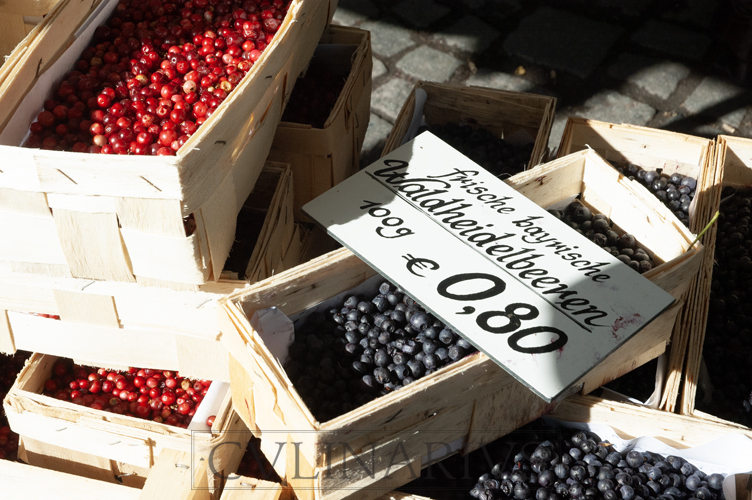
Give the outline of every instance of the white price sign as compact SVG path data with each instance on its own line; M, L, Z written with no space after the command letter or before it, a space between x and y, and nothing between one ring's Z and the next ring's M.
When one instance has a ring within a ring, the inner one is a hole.
M387 278L398 284L420 303L544 399L551 402L673 303L673 297L431 134L424 133L304 206L303 210L352 251Z

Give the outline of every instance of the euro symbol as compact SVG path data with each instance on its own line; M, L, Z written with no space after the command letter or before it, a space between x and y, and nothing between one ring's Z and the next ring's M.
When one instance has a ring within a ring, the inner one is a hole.
M420 277L424 277L424 276L415 271L414 268L436 270L440 267L438 263L429 259L421 258L415 258L410 254L401 257L407 260L406 266L409 272L414 275Z

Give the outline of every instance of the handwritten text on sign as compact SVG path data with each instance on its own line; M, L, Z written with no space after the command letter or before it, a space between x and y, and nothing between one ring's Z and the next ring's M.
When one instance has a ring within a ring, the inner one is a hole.
M532 202L428 132L423 134L303 207L304 211L327 228L328 232L389 279L400 285L422 304L546 400L555 399L612 352L673 303L674 298Z

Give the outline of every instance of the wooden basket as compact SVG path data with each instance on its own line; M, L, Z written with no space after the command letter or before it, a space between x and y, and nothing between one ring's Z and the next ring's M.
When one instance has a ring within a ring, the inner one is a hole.
M154 467L160 454L167 450L185 454L196 461L201 457L212 456L220 471L223 461L231 456L234 446L222 446L228 442L237 438L238 431L248 439L247 428L237 413L232 410L229 393L222 403L211 432L192 431L159 423L96 410L66 402L41 394L45 382L50 376L58 357L36 353L31 356L3 401L3 406L12 430L22 436L51 445L132 465L144 469L150 469Z
M649 271L642 275L672 295L681 303L693 277L700 267L705 250L701 242L691 246L695 236L673 214L670 210L640 185L629 180L620 174L592 150L585 150L568 155L514 176L505 182L544 208L581 194L580 201L612 220L621 230L631 234L652 254L656 265ZM676 311L669 310L660 317L670 313L675 316L659 327L654 320L646 329L654 329L667 343L674 327ZM617 375L622 375L660 355L665 348L665 343L659 351L646 352L636 357L632 366ZM594 386L586 383L583 392L588 393L613 379L610 371L600 384Z
M59 0L10 0L3 2L0 6L0 66L11 53L27 36L41 20L54 6Z
M453 443L450 453L471 451L543 415L553 408L480 352L467 357L388 395L379 398L331 421L317 422L282 368L247 321L254 311L275 306L288 315L295 314L362 283L376 273L347 249L339 249L221 300L224 318L222 339L230 350L233 406L261 440L264 454L275 457L286 441L286 464L274 468L293 488L299 499L375 498L411 480L427 461L424 457L427 441ZM678 303L640 332L580 381L583 386L595 388L659 354L663 351L680 305ZM364 463L375 464L368 474L358 467L349 470L346 478L341 477L343 449ZM400 463L395 465L391 459L399 452Z
M690 231L697 235L708 224L718 207L720 188L714 184L714 154L715 144L714 140L632 125L619 125L580 118L570 117L567 122L556 157L562 157L573 152L591 148L610 163L618 164L633 163L647 169L661 168L669 175L676 172L694 177L698 182L690 218ZM701 302L709 291L710 282L708 273L700 273L692 278L688 291L683 298L685 304L672 336L667 376L660 404L661 408L673 412L676 406L690 333L696 321L697 308L706 307ZM709 248L710 240L707 232L701 240L706 249L701 268L705 269L712 265L713 253Z
M360 152L368 125L370 112L372 56L369 32L354 28L331 26L323 34L318 46L330 45L353 46L353 54L323 52L318 56L314 56L314 62L339 73L347 74L347 80L324 126L320 129L307 125L283 121L278 125L268 159L289 163L292 167L295 184L294 206L296 219L306 219L299 208L359 170Z
M151 287L142 287L133 283L97 281L16 273L0 274L0 352L12 353L19 349L74 358L78 363L117 368L132 366L177 370L186 375L210 380L229 381L227 350L220 344L216 302L218 298L248 286L249 280L225 279L201 286L199 291L181 291ZM289 165L268 161L251 195L244 206L257 210L266 210L266 216L246 271L251 281L258 281L300 263L302 247L299 230L293 222L291 173ZM59 316L60 320L28 313L37 313ZM124 337L130 340L125 346L120 342Z
M421 88L427 95L423 111L423 117L428 125L466 122L478 125L490 131L496 136L508 136L520 130L526 131L534 140L534 146L527 168L531 168L546 160L548 140L553 122L556 99L552 97L484 88L442 84L422 81L417 84L403 105L382 152L382 157L398 148L410 138L406 137L415 113L416 101L416 91Z
M737 425L695 409L695 404L707 324L710 292L710 283L712 278L717 228L715 223L705 234L708 239L707 250L710 256L702 271L706 278L707 284L705 288L695 290L695 313L689 332L689 342L685 375L682 390L680 413L684 415L697 415L710 420ZM724 186L752 186L752 140L729 136L718 136L715 160L715 184L718 191ZM716 201L715 210L719 207L720 202Z
M621 438L627 440L645 436L651 436L677 449L683 449L696 447L732 433L742 433L752 438L752 432L736 426L710 422L700 418L679 415L663 411L648 409L643 406L626 403L621 403L590 396L573 396L561 402L550 415L562 421L590 423L601 423L612 427ZM430 498L398 492L393 492L377 500L430 500Z
M0 183L0 267L16 272L117 281L131 281L168 287L196 289L198 285L218 280L234 238L235 219L262 169L285 103L298 75L308 62L338 0L292 0L288 14L271 44L239 85L183 147L176 157L139 157L36 150L17 146L38 107L25 98L39 75L43 76L101 0L61 0L40 25L38 33L24 49L14 52L7 70L0 71L0 131L11 134L0 148L4 160ZM193 215L196 230L187 236L182 219Z

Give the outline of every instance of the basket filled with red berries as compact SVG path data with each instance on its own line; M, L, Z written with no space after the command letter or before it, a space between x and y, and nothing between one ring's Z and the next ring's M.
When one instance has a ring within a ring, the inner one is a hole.
M152 467L163 448L193 453L197 456L207 456L216 448L215 456L231 452L230 447L216 446L233 437L231 430L246 429L231 407L228 386L221 383L182 377L177 372L132 368L118 370L78 365L69 359L35 353L30 358L3 402L11 429L23 436L64 448L146 468Z
M287 97L301 71L307 64L337 0L90 0L82 5L62 1L44 21L31 49L16 53L9 61L13 75L0 75L0 150L4 158L3 197L14 202L0 207L0 225L7 236L0 248L0 260L8 261L13 271L141 283L184 288L218 280L234 238L234 220L251 191L265 161Z

